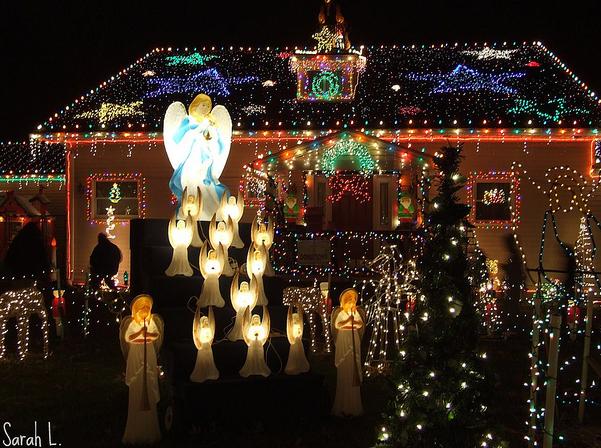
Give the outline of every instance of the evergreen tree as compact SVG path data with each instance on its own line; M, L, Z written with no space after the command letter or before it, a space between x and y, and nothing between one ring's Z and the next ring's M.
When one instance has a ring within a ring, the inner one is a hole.
M469 206L459 203L457 193L464 185L464 180L458 171L461 158L461 147L443 147L434 157L437 174L432 183L436 195L430 202L423 231L425 240L420 267L422 288L409 319L409 332L401 347L400 360L393 374L395 392L379 436L382 446L421 448L463 448L496 446L487 430L487 415L486 398L490 390L482 365L484 356L477 351L479 323L475 305L475 294L468 281L467 236Z

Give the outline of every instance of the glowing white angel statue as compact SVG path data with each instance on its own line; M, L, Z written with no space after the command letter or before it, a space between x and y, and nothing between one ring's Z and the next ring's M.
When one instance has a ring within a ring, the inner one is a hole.
M265 293L263 283L263 276L265 272L267 256L265 247L262 243L259 247L251 243L247 256L247 262L246 264L247 274L249 278L256 277L256 282L257 298L256 305L265 306L269 303Z
M232 130L232 123L230 115L226 108L219 105L212 108L212 102L209 96L200 93L193 99L187 114L184 104L177 102L172 103L167 109L164 120L163 137L168 157L174 171L169 183L170 188L178 200L178 204L182 206L182 196L184 188L188 187L188 191L194 191L200 186L203 201L200 219L206 221L210 220L214 213L218 213L221 197L228 192L227 187L220 183L219 179L226 164L230 149Z
M222 217L226 222L228 217L232 218L233 226L233 240L231 245L236 248L243 248L244 244L239 235L239 223L244 211L244 200L240 191L236 199L233 195L229 196L225 194L222 196L221 203L221 211Z
M126 370L125 381L129 388L129 398L127 422L122 442L126 444L136 444L151 445L157 443L161 437L157 412L157 404L160 399L158 377L157 354L161 347L163 335L163 320L156 314L151 314L153 301L149 295L138 295L131 303L132 315L123 319L120 325L120 341L123 354L126 359Z
M228 217L226 222L222 221L216 222L216 214L214 214L209 225L209 239L212 247L217 248L220 244L223 248L224 256L224 266L222 274L228 277L234 276L234 272L230 265L228 251L233 239L233 224L232 219Z
M272 219L269 216L267 224L258 222L258 217L254 218L251 228L251 238L256 247L264 244L266 251L266 266L264 275L270 277L276 275L271 265L269 255L269 251L273 243L274 237L274 228Z
M209 379L214 380L219 378L219 372L215 364L213 355L212 346L215 333L215 323L212 306L209 306L208 312L208 316L201 316L200 307L197 307L193 323L193 335L194 343L198 351L194 370L190 376L190 380L194 382L203 382Z
M331 322L335 343L335 365L337 369L337 382L335 399L331 413L338 416L354 416L361 415L363 411L360 388L362 379L361 362L361 340L365 330L366 315L362 308L357 306L358 292L352 288L342 291L340 298L340 305L332 313Z
M287 336L290 343L289 357L285 369L285 373L289 375L294 375L306 372L310 369L309 363L306 357L302 340L303 330L303 317L302 308L297 305L296 308L296 312L293 312L293 306L291 303L288 308L287 321Z
M189 216L192 221L192 227L193 233L191 245L194 247L201 247L203 242L198 230L198 223L202 207L202 196L200 191L200 187L196 187L196 193L193 193L186 187L183 192L183 203L179 210L179 218L184 220Z
M234 325L227 335L228 339L232 341L240 340L244 339L243 332L243 324L244 314L247 308L253 309L255 307L257 298L256 283L255 276L251 277L250 283L245 281L241 282L238 287L239 278L239 274L237 271L232 281L230 292L231 303L236 313L236 317Z
M260 375L266 377L271 374L271 370L266 364L263 346L269 337L270 331L270 317L266 306L263 306L263 315L262 319L258 314L251 315L250 306L246 309L243 322L243 333L245 341L248 346L246 361L239 374L243 377L247 377L251 375Z
M204 279L201 292L196 305L202 308L210 306L215 306L219 308L224 306L225 302L220 292L219 285L219 278L223 272L224 260L223 249L220 244L217 249L209 249L209 244L206 240L201 249L199 260L199 266L201 274Z
M192 276L193 272L188 259L188 247L192 241L193 237L193 228L196 224L189 215L185 220L176 220L175 214L169 222L168 233L169 241L173 249L172 261L164 273L168 276L173 276L177 275Z

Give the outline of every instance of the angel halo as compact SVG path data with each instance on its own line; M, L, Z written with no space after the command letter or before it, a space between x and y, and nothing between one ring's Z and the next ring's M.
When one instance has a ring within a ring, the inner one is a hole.
M197 219L209 221L216 212L221 219L220 205L222 196L228 194L228 189L219 180L225 166L230 150L232 131L232 121L229 113L224 106L218 105L211 109L212 103L210 97L204 94L199 94L194 98L187 112L183 102L173 102L165 112L163 134L166 151L174 172L169 182L169 187L178 200L178 205L182 206L184 200L183 193L185 188L190 192L196 192L199 187L202 197L202 209Z

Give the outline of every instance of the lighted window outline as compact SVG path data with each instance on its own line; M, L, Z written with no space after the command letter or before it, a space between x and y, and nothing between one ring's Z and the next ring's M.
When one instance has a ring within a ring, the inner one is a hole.
M467 203L470 205L470 210L469 219L471 223L479 227L485 227L491 229L503 229L507 230L518 224L520 217L520 208L521 204L519 188L519 180L516 173L512 172L487 172L489 173L478 172L471 175L468 179L466 186L468 197ZM510 218L507 220L498 220L476 219L477 198L476 189L478 183L510 184L508 201L510 212Z
M139 173L95 173L87 177L86 186L86 214L88 222L98 224L106 222L106 216L98 218L96 207L96 182L137 182L138 214L129 217L115 216L115 222L126 222L132 219L141 218L145 218L146 210L146 193L145 178Z

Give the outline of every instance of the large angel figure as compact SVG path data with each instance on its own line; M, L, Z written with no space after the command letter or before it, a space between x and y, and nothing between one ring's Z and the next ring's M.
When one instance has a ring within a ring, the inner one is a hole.
M200 236L197 223L199 220L202 208L202 196L200 191L200 187L197 187L195 193L191 191L186 187L183 192L182 206L179 209L179 217L184 220L188 217L190 217L192 224L192 228L193 234L191 244L194 247L201 247L203 242L202 238Z
M361 340L363 336L366 319L365 313L362 308L357 306L358 293L355 289L350 288L343 291L340 297L340 305L332 313L331 322L335 343L335 364L337 368L337 381L336 394L332 410L332 414L339 416L355 416L363 414L360 385L362 380L361 361Z
M234 272L229 262L229 257L228 252L233 239L233 224L232 219L228 217L226 222L222 221L216 222L216 214L214 214L209 225L209 239L212 247L216 248L220 245L222 246L224 255L224 266L222 274L228 277L234 276Z
M157 443L161 437L157 412L157 404L160 399L158 377L157 354L161 348L163 333L163 322L159 315L151 313L153 301L149 295L138 295L131 303L132 315L125 318L120 324L120 341L123 354L126 359L126 370L125 381L129 388L129 398L127 422L122 442L126 444L145 444L149 445Z
M194 343L198 351L194 370L190 376L190 380L194 382L203 382L209 379L214 380L219 378L219 372L215 364L212 349L212 344L215 333L215 322L212 308L210 305L208 311L208 316L201 316L200 307L197 307L193 323L193 337Z
M210 306L215 306L219 308L224 306L225 302L220 292L219 283L219 278L223 272L224 262L223 248L220 244L216 249L209 249L209 242L206 240L201 249L199 260L199 266L201 274L204 279L201 292L196 305L202 308Z
M270 331L270 317L266 306L263 306L263 315L262 319L258 314L251 315L250 307L246 308L243 324L243 331L244 339L248 347L246 361L239 373L243 377L247 377L251 375L260 375L266 377L271 374L271 370L266 364L263 346L269 337Z
M244 244L239 235L239 222L242 217L244 210L244 200L241 192L239 192L237 198L232 195L223 194L221 201L221 210L222 218L227 222L228 217L232 219L233 225L233 239L231 245L236 248L243 248Z
M309 371L310 368L309 363L306 357L302 340L303 330L303 317L302 308L296 304L296 311L293 313L293 305L290 303L287 316L287 336L290 343L289 357L285 369L285 373L289 375L295 375Z
M169 241L173 249L172 260L165 272L166 275L171 277L176 275L193 276L193 271L188 259L188 247L191 243L193 238L193 227L196 227L196 223L194 223L189 215L185 220L176 220L175 214L169 222L168 231Z
M272 219L269 216L267 224L258 222L258 218L256 215L251 227L251 238L253 243L257 246L264 245L266 254L266 265L264 275L271 277L275 275L275 273L271 265L269 255L269 251L273 243L274 237L274 228Z
M177 102L172 103L167 109L164 120L163 136L165 146L169 160L174 170L169 186L181 207L183 191L187 187L189 191L195 191L199 187L203 198L200 219L206 221L210 220L214 213L218 213L221 197L229 191L219 180L227 161L230 149L232 130L232 123L230 115L226 108L219 105L212 108L212 102L210 97L204 94L198 94L190 105L187 114L184 104Z
M236 272L231 284L230 293L231 302L233 307L236 312L236 316L234 325L227 335L228 339L232 341L240 340L244 339L243 332L243 322L244 314L247 308L254 309L257 300L256 281L254 276L250 278L250 282L242 281L238 287L239 277L239 272Z
M265 272L267 256L265 246L262 244L258 246L251 244L247 256L247 262L246 264L247 274L249 278L255 277L256 281L257 298L256 305L265 306L269 303L265 293L263 283L263 276Z

